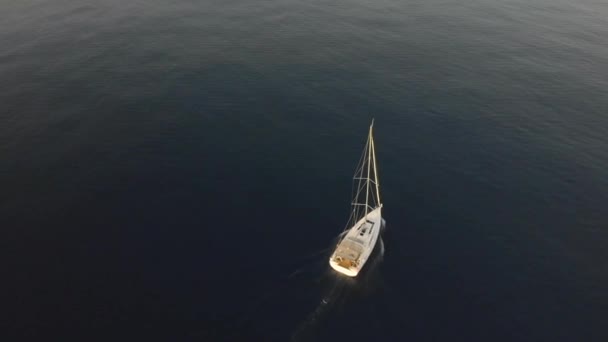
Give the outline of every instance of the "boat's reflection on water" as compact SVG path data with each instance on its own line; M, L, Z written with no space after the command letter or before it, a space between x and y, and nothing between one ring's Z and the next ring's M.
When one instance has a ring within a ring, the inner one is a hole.
M314 340L318 329L323 325L324 321L328 319L332 313L340 314L347 310L347 305L363 299L377 291L381 287L382 281L380 266L384 258L385 248L382 236L381 235L370 258L357 277L353 278L346 276L335 271L326 263L327 267L320 279L319 283L323 288L321 297L316 306L298 325L292 335L291 341L310 341Z

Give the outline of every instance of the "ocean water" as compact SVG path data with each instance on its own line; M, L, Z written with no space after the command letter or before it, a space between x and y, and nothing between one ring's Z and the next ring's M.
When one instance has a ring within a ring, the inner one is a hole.
M0 336L3 341L73 340L102 341L608 341L608 109L608 6L604 1L526 0L448 0L224 1L0 0L0 304ZM351 178L371 119L375 119L376 145L387 229L363 277L343 279L329 270L326 258L348 218Z

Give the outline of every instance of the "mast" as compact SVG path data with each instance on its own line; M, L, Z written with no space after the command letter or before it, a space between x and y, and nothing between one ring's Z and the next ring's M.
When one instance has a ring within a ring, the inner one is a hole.
M365 212L365 216L367 215L368 211L368 204L369 194L370 180L371 156L373 140L372 141L372 137L373 119L370 127L367 146L368 150L367 165L367 178L366 195Z
M372 127L370 127L370 133L371 145L373 160L374 177L375 177L374 183L376 187L376 192L378 204L378 206L382 206L381 202L379 190L379 181L377 171L377 167L375 151L375 146L371 130L373 126L373 119L372 121Z

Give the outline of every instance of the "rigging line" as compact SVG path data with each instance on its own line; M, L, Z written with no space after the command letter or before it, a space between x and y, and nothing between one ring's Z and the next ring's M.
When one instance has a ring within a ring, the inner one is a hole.
M373 207L368 204L360 203L351 203L351 205L356 206L367 206L367 208L370 208L368 209L373 210Z
M373 179L369 179L361 177L362 178L355 178L361 180L366 180L374 184L374 185L378 185L377 184Z
M353 180L351 183L351 202L357 196L360 191L360 180L358 183ZM348 229L350 223L352 219L356 214L355 212L355 208L351 208L349 218L345 225L344 230ZM355 171L355 177L359 170L363 155L362 154L358 162L357 167Z
M361 193L363 191L364 187L360 186L359 185L358 191L353 199L354 200L358 199L358 197Z
M361 185L363 178L356 175L362 176L364 171L364 167L367 166L368 171L368 175L367 179L369 180L369 174L370 162L369 158L370 142L370 137L369 135L356 167L351 188L351 198L356 202L361 193L363 189ZM347 222L345 226L344 230L348 229L351 225L355 223L361 211L359 206L353 206L351 213ZM366 205L365 209L367 214L367 204L369 189L369 182L365 182L364 185L366 189ZM356 191L355 188L355 183L357 183L356 186ZM371 132L371 126L370 128L370 134ZM366 160L366 154L368 157ZM372 125L373 127L373 120Z

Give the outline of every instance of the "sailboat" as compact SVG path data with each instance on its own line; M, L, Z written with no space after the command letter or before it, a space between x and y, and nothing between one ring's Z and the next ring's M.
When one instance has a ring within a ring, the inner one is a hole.
M381 228L384 224L381 212L383 206L380 197L379 184L373 135L373 121L372 119L366 144L353 178L353 196L351 204L352 209L349 220L334 251L330 257L329 264L335 271L350 277L356 277L359 273L372 253L377 241Z

